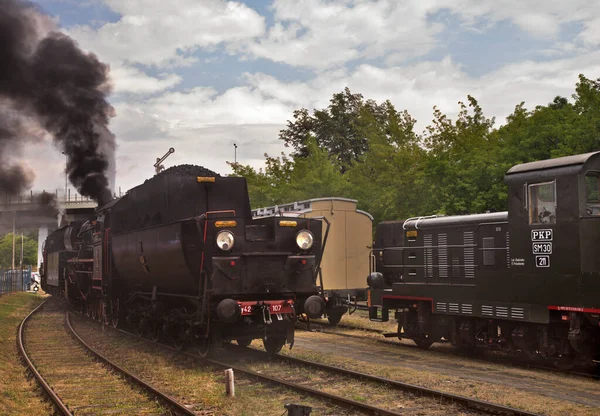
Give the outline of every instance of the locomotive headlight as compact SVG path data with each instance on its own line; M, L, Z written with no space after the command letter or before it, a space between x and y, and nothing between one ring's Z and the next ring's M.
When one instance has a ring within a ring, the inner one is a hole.
M299 232L298 232L296 236L296 242L299 248L303 250L307 250L311 248L313 244L314 240L313 234L309 231L307 230L303 230Z
M216 240L218 246L221 250L226 251L230 250L234 247L235 239L233 233L230 231L225 230L218 233Z

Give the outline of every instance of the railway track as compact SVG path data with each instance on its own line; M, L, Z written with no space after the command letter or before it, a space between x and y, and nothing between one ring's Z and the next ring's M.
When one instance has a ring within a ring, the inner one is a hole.
M58 301L49 298L25 318L19 326L17 343L19 351L31 371L57 408L58 412L64 415L107 414L166 415L196 415L184 406L112 363L90 348L74 333L64 309L59 305ZM135 389L131 384L131 380L138 385ZM156 403L155 397L159 399L161 404Z
M252 354L267 359L275 360L298 366L307 367L316 370L336 373L343 376L376 383L384 386L389 389L399 391L408 392L416 395L433 398L439 403L453 404L457 404L467 409L493 414L520 416L539 416L538 414L467 397L444 392L398 381L342 368L298 358L284 355L270 356L267 352L249 348L245 349Z
M414 397L426 397L432 399L431 403L446 408L458 405L468 412L476 414L493 414L523 416L539 416L538 414L448 393L371 375L283 355L270 356L268 353L250 348L230 346L244 351L237 351L238 358L242 355L254 355L264 361L275 361L295 366L306 367L331 374L347 379L351 378L377 385L380 390L392 397L398 397L398 390ZM223 369L232 368L236 374L275 385L282 385L299 392L323 399L338 406L367 414L380 415L395 415L406 414L406 410L398 411L371 405L364 402L325 392L321 389L311 387L305 384L268 374L264 371L255 371L248 368L248 363L240 363L238 359L226 360L220 359L205 359L196 354L185 351L181 351L168 345L141 338L146 342L179 354L203 361L216 368ZM108 330L116 330L128 336L140 339L138 336L122 329L113 329ZM424 409L413 408L408 410L415 411ZM302 374L308 374L305 370Z
M497 356L475 357L471 354L464 353L457 350L453 350L446 352L436 350L437 353L452 355L470 359L522 368L546 371L559 374L566 374L589 379L600 380L600 375L598 372L600 368L600 364L597 364L596 371L562 370L551 365L538 363L533 361L511 356ZM361 331L367 333L372 333L384 336L385 332L380 330L341 324L334 326L324 322L311 323L310 331L315 332L331 335L354 338L364 338L359 335L343 333L325 330L324 328L338 328L350 330ZM404 344L394 339L377 339L376 342L389 345L394 345L403 348L409 348L415 350L423 350L415 345ZM309 331L308 326L297 326L297 328L305 331ZM448 344L448 341L443 342Z

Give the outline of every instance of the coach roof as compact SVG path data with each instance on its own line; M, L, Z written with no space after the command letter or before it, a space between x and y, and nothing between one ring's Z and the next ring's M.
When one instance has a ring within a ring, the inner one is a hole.
M530 172L563 167L581 165L585 164L592 156L600 153L600 152L592 152L590 153L582 154L551 159L526 163L517 165L514 166L507 171L506 175L509 175L519 173Z

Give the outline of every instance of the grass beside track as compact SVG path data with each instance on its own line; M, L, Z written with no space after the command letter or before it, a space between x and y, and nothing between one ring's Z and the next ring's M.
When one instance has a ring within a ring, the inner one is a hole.
M271 415L284 415L284 403L293 403L313 406L313 415L350 415L355 414L328 404L317 399L281 388L236 376L236 398L227 398L224 393L224 375L222 371L207 367L198 359L189 358L110 329L103 329L97 324L76 315L71 315L72 324L79 335L91 346L119 365L168 394L174 397L200 415L234 415L238 416Z
M45 297L40 294L22 293L7 294L0 296L0 414L5 415L44 415L53 413L53 407L46 400L36 381L30 376L28 371L22 362L16 346L16 340L17 328L26 315L43 301Z
M287 349L282 350L282 354L371 374L447 392L457 394L546 415L600 415L598 407L578 404L559 396L569 396L571 391L598 399L597 382L567 375L508 367L503 365L416 349L399 349L393 344L384 344L377 342L371 334L362 333L364 337L342 339L329 334L301 332L297 334L297 343L291 351ZM544 393L528 390L524 387L533 382L541 383L547 386ZM510 381L498 381L493 383L477 375L485 373L496 375L499 380L510 376ZM255 342L252 347L260 347ZM360 331L343 331L349 333ZM332 347L339 344L339 348Z

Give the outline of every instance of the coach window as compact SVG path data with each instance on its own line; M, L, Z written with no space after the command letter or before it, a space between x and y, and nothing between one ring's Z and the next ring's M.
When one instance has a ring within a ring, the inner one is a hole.
M600 215L600 191L599 193L600 185L600 173L596 172L590 172L585 175L586 193L586 215Z
M529 218L530 224L552 224L556 223L556 184L554 180L553 182L548 182L529 185L528 199L529 203Z

